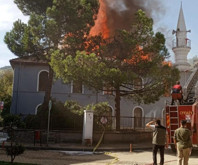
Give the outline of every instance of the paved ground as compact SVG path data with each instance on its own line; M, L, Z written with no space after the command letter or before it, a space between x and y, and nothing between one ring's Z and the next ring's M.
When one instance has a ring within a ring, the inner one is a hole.
M117 152L99 152L95 154L91 152L84 151L84 152L71 151L51 150L26 150L25 153L17 157L16 157L15 161L17 162L32 163L36 163L42 165L152 165L152 154L151 150L135 150L132 152L127 151ZM165 153L165 165L176 165L176 155L169 148ZM189 164L192 165L198 165L198 150L194 151L191 157L190 156ZM0 151L0 160L9 161L9 157L5 154L5 152L2 148Z

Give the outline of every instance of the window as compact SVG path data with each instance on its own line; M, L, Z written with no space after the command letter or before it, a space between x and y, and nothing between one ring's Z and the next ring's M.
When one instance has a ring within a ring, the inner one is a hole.
M105 85L107 86L103 87L103 94L106 95L112 95L113 93L113 89L115 89L111 86L109 85Z
M136 90L141 89L142 89L142 79L140 78L138 78L134 80L134 89L138 89Z
M38 83L39 81L38 86L38 91L46 91L47 89L47 84L49 80L48 79L48 72L46 71L41 71L39 74L39 78Z
M143 114L142 113L142 109L140 108L135 108L134 113L134 128L141 128L142 126L142 118Z
M37 115L38 111L42 109L41 108L42 104L38 104L35 109L35 115Z
M73 81L72 84L72 93L83 93L82 82L77 81Z

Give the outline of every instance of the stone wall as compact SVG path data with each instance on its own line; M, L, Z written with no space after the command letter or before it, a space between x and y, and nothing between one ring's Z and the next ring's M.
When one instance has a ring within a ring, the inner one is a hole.
M107 132L104 134L103 141L105 143L136 143L147 142L151 142L152 136L152 132L148 131L135 131L133 132ZM94 133L93 140L95 142L97 142L101 136L101 133Z
M152 132L148 131L130 131L132 132L124 131L118 132L114 131L116 132L105 132L102 142L105 143L136 143L147 142L151 142L152 136ZM50 134L49 139L49 143L81 143L82 141L82 132L80 131L51 131ZM36 133L35 130L19 130L15 131L15 136L18 142L25 143L34 143L34 139L39 142L40 138L42 143L46 143L47 135L46 131L42 130ZM93 143L97 143L101 137L102 133L103 132L94 132L93 139Z

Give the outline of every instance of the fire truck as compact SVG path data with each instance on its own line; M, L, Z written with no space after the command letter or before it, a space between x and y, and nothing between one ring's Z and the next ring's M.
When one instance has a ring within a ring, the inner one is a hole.
M178 128L180 127L180 121L183 120L187 120L187 125L188 129L190 129L192 133L192 140L193 146L198 146L198 129L197 131L198 125L198 102L196 102L191 105L166 105L166 125L168 136L168 142L171 147L172 150L175 151L174 140L173 142L174 131Z

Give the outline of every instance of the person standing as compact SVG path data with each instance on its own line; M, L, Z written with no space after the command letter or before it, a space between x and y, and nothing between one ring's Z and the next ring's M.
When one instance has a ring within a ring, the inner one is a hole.
M166 129L165 127L161 125L161 121L159 120L154 120L156 121L151 121L145 125L147 126L145 127L148 127L152 129L153 131L153 137L152 141L153 147L152 153L153 151L153 165L157 165L157 153L159 149L160 151L160 165L164 165L164 154L166 139Z
M175 104L173 103L175 102L173 101L178 99L181 106L183 97L182 94L182 86L181 86L179 81L175 82L177 83L172 87L172 93L171 91L172 97L171 105Z
M176 129L174 133L174 140L175 146L177 150L177 153L178 161L177 165L182 165L182 159L183 161L183 165L188 165L189 155L190 157L192 146L191 136L191 132L187 127L187 121L185 120L181 120L180 124L180 128Z

